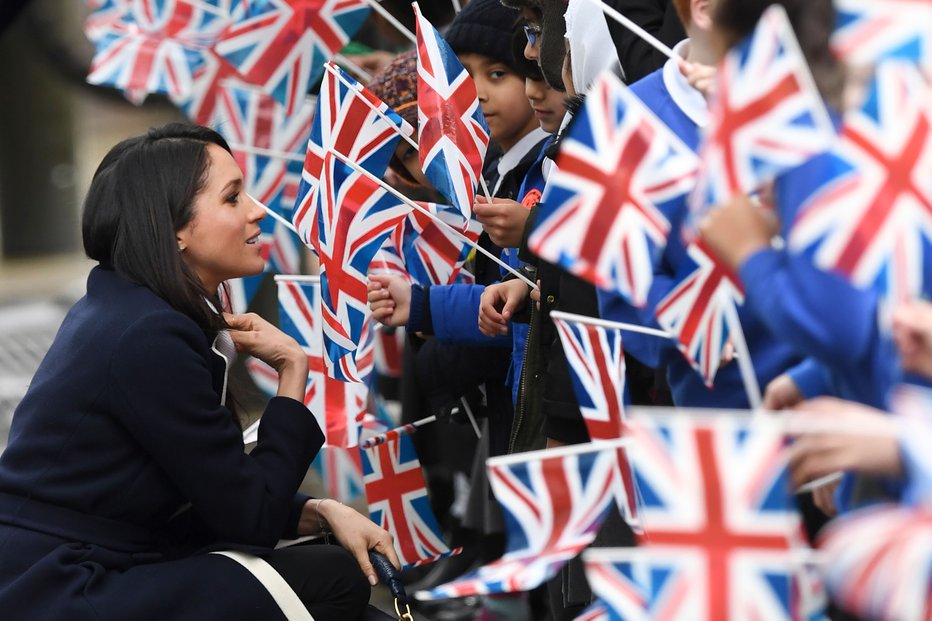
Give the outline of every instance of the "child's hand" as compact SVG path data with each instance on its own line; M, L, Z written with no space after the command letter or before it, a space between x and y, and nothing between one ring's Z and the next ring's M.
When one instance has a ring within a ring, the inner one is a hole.
M477 201L473 207L473 211L492 241L501 248L513 248L518 247L521 241L529 210L516 201L505 199L495 199L490 203L483 197L477 197Z
M900 456L896 421L895 417L867 406L830 397L820 397L795 406L799 413L793 414L791 421L795 420L799 430L790 449L789 465L794 483L797 487L838 471L849 471L895 477L903 475L903 466ZM812 431L805 431L807 426L811 426Z
M904 370L932 378L932 304L920 301L907 304L897 309L893 314L893 337L901 357L901 365Z
M410 312L411 289L409 283L399 276L384 274L370 274L367 289L369 306L375 320L392 327L404 326L408 320Z
M487 286L481 296L478 321L479 329L484 335L491 337L508 334L508 323L516 311L521 309L526 302L528 294L528 287L523 281L516 279Z
M679 63L679 68L681 72L687 79L690 85L701 93L707 99L714 95L716 83L717 71L716 67L693 62L691 63L681 60Z
M735 270L750 256L760 250L770 246L771 239L779 233L779 225L773 212L757 205L747 196L742 195L734 197L730 202L711 210L699 224L699 233L717 256L728 266Z

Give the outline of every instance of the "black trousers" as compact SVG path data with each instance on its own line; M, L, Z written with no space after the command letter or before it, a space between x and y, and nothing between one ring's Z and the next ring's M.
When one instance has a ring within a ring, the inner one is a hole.
M283 578L297 595L316 621L355 621L363 618L369 599L371 587L356 560L348 551L338 545L313 542L307 545L298 545L275 550L263 557Z

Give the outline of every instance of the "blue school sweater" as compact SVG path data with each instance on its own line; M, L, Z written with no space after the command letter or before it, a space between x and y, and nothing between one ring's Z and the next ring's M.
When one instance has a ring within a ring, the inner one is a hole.
M701 376L670 340L627 332L623 336L624 350L648 366L667 366L667 379L674 402L678 406L699 407L747 408L749 404L737 363L733 362L718 369L713 389L706 387ZM663 210L671 225L671 233L663 253L655 267L654 279L648 295L648 303L645 309L634 308L618 295L607 291L599 291L600 312L605 319L635 323L660 328L654 317L654 309L673 287L697 267L687 253L679 232L688 210L686 196ZM784 339L775 337L753 311L745 305L738 312L758 381L762 389L774 378L800 362L801 358ZM689 147L697 149L700 139L699 128L674 99L664 78L664 72L671 69L661 68L631 86L632 91Z
M739 272L746 288L746 306L776 334L812 360L793 378L807 396L828 394L886 409L890 389L902 378L893 341L880 329L878 308L879 298L875 292L853 286L841 275L825 271L815 266L809 256L768 248L755 253L740 266ZM774 195L784 237L786 237L800 209L825 180L834 176L844 164L832 154L824 154L781 176L775 183Z

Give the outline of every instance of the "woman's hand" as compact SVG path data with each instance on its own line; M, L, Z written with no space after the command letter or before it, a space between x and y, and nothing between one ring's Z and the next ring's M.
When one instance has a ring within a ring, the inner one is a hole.
M308 374L308 360L307 355L294 339L255 313L237 314L224 313L224 318L230 329L229 334L238 352L247 353L271 366L279 374L278 396L284 396L303 401Z
M330 529L340 544L354 556L371 585L377 585L378 578L368 556L369 549L384 554L394 566L400 569L400 564L394 548L392 535L354 509L331 499L310 499L305 504L299 525L299 534L314 534L319 532L319 525L323 524Z
M518 279L507 281L490 285L486 287L480 299L479 315L478 319L479 329L484 335L491 337L507 334L509 329L508 325L514 313L522 308L526 302L528 294L528 287L524 282Z
M367 294L369 306L374 319L385 325L393 327L405 326L410 315L411 285L399 276L384 274L370 274L368 278Z

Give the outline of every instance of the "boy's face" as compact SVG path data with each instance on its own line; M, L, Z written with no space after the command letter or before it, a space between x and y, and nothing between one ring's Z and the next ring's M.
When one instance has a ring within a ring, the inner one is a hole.
M515 73L506 65L486 56L475 53L458 54L459 59L475 82L481 108L491 131L491 138L506 150L510 148L522 137L535 127L537 123L524 92L524 80Z
M559 129L566 111L564 94L548 86L544 80L535 80L528 77L525 82L525 93L530 103L535 116L543 130L554 135Z

